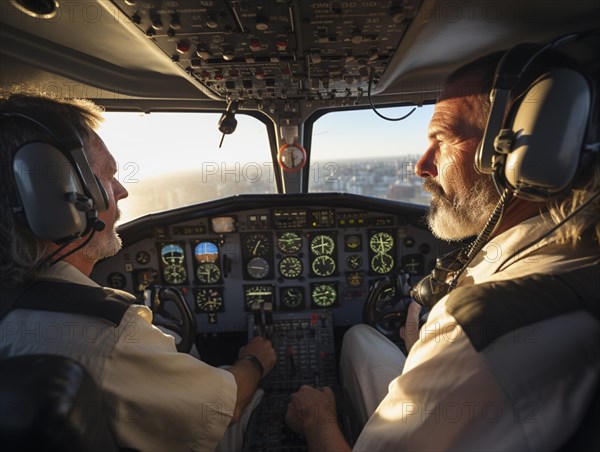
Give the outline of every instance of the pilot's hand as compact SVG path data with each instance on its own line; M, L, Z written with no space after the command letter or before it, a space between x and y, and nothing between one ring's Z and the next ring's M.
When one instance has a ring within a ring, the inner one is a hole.
M318 389L306 385L302 385L298 392L292 394L290 401L287 407L286 417L286 421L289 427L297 433L307 436L312 430L322 428L323 424L328 423L335 423L337 426L337 413L335 399L333 392L329 387L325 387Z
M277 358L271 342L259 336L251 339L247 345L240 348L238 356L251 355L255 356L263 366L264 370L263 376L266 376L274 368Z
M401 327L399 332L400 336L405 342L406 348L408 352L419 338L419 318L422 306L413 301L408 305L407 316L405 326Z

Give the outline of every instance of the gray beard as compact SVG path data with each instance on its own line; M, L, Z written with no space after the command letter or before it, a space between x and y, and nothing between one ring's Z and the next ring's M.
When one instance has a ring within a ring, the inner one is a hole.
M96 235L94 236L82 251L88 260L95 263L102 259L110 257L118 253L122 247L122 241L116 230L116 226L113 225L113 229L109 231L102 231L102 234ZM121 211L117 208L115 220L115 225L121 217Z
M423 188L433 194L427 219L429 227L435 237L446 240L460 240L477 234L483 229L499 198L491 177L480 177L468 191L460 196L449 199L437 182L430 179L425 180Z

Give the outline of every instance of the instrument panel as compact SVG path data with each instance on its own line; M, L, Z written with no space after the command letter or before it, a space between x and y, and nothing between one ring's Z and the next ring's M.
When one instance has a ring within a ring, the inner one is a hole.
M267 200L264 207L242 210L220 209L218 214L198 215L198 209L186 220L179 215L170 221L167 216L146 226L142 220L136 227L138 237L129 240L127 230L121 232L125 245L119 254L98 264L91 276L100 284L140 294L148 284L168 285L179 289L196 315L199 332L243 331L246 327L246 319L254 305L270 304L275 312L332 310L334 325L350 325L362 322L362 310L371 285L380 278L408 272L415 281L429 271L442 245L435 240L423 225L421 218L424 211L391 212L340 206L315 206L297 205L270 207Z

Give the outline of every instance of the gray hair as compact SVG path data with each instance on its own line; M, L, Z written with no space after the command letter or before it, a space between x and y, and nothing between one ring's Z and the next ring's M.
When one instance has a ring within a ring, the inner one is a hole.
M10 194L0 198L0 287L14 287L35 278L47 253L50 243L39 238L33 234L24 222L17 218L13 211L17 199L12 171L12 161L17 150L24 144L33 140L54 141L53 137L34 123L18 117L5 117L0 120L0 166L4 175L0 179L0 192ZM101 108L86 100L23 95L18 94L0 100L0 112L14 112L41 111L49 115L58 115L71 122L87 147L92 136L92 131L96 130L102 120L102 112Z

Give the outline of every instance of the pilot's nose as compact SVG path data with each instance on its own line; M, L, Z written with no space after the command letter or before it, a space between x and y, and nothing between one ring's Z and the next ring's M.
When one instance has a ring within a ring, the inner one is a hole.
M114 194L115 198L117 201L128 197L129 193L121 183L120 181L115 178L113 181L114 185Z
M437 166L435 162L436 152L438 146L432 143L418 161L415 167L415 171L418 176L422 178L430 178L438 176Z

